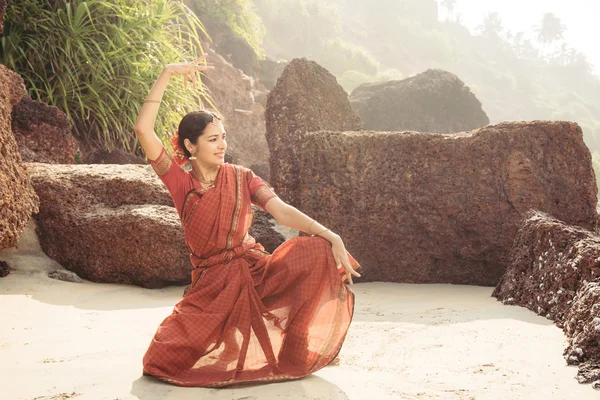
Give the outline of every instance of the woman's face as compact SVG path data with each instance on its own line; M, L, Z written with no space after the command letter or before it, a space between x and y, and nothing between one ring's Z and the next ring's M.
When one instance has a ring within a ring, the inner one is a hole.
M211 123L206 126L202 134L198 139L196 144L190 152L195 156L200 163L208 165L219 165L224 163L225 152L227 148L226 133L223 124L215 119L216 124Z

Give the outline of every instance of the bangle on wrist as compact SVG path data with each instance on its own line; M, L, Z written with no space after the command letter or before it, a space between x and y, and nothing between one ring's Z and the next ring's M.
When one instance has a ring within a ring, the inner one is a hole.
M315 221L314 218L309 225L307 233L312 236L315 236L313 235L312 235L310 231L312 225Z
M326 229L320 232L313 236L318 236L322 233L329 231L330 231L330 229Z

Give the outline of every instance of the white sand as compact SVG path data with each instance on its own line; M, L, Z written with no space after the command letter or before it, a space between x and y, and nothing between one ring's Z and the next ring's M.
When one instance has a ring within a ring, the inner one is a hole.
M561 353L566 344L562 332L549 321L523 308L505 306L490 297L492 288L471 286L370 283L353 285L356 296L356 313L341 354L341 366L325 368L312 376L297 381L258 385L235 389L179 388L141 375L141 359L157 326L181 297L182 287L151 290L123 285L63 282L47 278L41 270L46 261L39 252L25 253L27 249L0 253L0 259L7 259L18 269L0 280L0 400L27 399L136 399L147 400L170 399L237 399L241 400L330 399L597 399L599 394L588 385L580 385L575 381L576 368L566 366Z

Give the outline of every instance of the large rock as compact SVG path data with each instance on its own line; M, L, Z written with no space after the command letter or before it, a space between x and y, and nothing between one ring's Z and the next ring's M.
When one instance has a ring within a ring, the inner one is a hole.
M32 214L38 211L38 198L35 193L26 170L22 163L22 159L12 132L11 114L14 106L25 96L25 87L22 78L17 74L0 64L0 249L14 247L17 243L19 236L29 221ZM0 5L0 12L2 7L3 1Z
M93 281L132 284L150 288L189 283L191 265L177 213L166 190L149 166L135 165L68 165L27 163L34 187L40 198L40 210L36 218L40 243L45 253L62 265L82 277Z
M574 300L567 318L564 324L564 328L565 332L570 339L570 343L565 352L565 357L568 364L575 365L580 365L578 376L579 383L588 383L593 381L600 380L600 284L597 280L594 282L585 283L578 292Z
M565 223L544 213L532 211L526 215L524 222L514 237L514 242L509 258L510 262L506 271L492 294L506 304L514 304L528 308L554 321L562 327L576 295L583 285L600 277L600 262L596 261L600 254L600 238L588 230Z
M75 163L76 143L71 133L71 125L66 115L56 107L47 104L40 101L35 101L26 95L13 109L12 118L12 129L24 161L33 162L71 164Z
M407 79L376 83L363 84L354 89L350 97L351 106L357 111L365 125L365 129L381 131L395 131L410 130L422 132L450 133L467 131L489 125L489 118L483 110L480 102L470 90L456 75L442 70L430 69L423 73Z
M266 117L267 141L270 149L271 183L280 197L293 205L298 205L297 190L300 176L299 149L308 132L323 130L345 131L362 129L360 119L351 108L347 98L347 94L337 82L335 77L315 62L303 58L292 60L285 68L275 87L268 95Z
M271 253L285 241L285 237L274 229L274 225L271 214L253 205L255 213L253 223L248 233L255 238L258 243L262 244L267 252Z
M510 265L492 294L505 304L522 306L550 319L563 329L569 340L569 344L564 353L568 364L581 364L578 379L582 383L600 379L600 296L600 237L596 234L580 227L571 226L540 211L531 211L527 215L515 238L510 255Z
M263 169L268 168L269 160L269 151L265 135L264 107L254 101L253 91L255 91L253 79L234 67L210 49L208 58L211 64L215 66L215 70L206 72L206 76L203 80L209 90L217 110L225 117L224 125L228 134L228 153L232 156L233 162L251 168ZM268 180L268 175L261 178Z
M363 266L362 274L365 280L424 283L429 282L488 285L496 285L507 267L509 251L523 217L530 208L545 211L568 223L595 231L597 224L597 189L589 151L583 141L581 128L575 123L539 121L501 124L466 133L452 135L409 132L320 132L307 135L299 152L301 159L299 166L300 183L296 193L301 210L339 233L346 242L348 249Z

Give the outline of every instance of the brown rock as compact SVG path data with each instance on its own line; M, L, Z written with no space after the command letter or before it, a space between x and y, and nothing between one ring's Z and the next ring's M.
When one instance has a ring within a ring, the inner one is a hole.
M10 273L10 269L8 265L5 261L0 261L0 278L7 276Z
M360 118L351 108L347 98L347 94L337 82L335 77L315 62L303 58L292 60L285 68L275 87L268 95L266 116L267 140L270 151L271 183L278 194L283 200L295 206L299 204L297 193L300 173L299 156L299 149L307 133L322 130L344 131L361 129Z
M14 247L17 243L19 236L31 218L32 213L37 212L39 201L35 193L26 170L22 163L22 159L12 132L11 115L13 108L25 95L25 89L23 80L19 75L0 64L0 249Z
M92 149L86 153L82 159L82 163L89 164L116 164L120 165L125 164L140 164L145 165L148 163L144 159L126 151L125 150L117 149L110 151L103 149Z
M595 261L600 255L600 238L588 230L570 225L539 211L532 211L527 214L522 225L514 237L514 243L509 256L510 263L504 275L496 287L492 295L504 303L523 306L554 321L562 327L577 293L585 284L600 277L600 262Z
M26 95L13 109L12 118L12 128L22 156L23 160L30 162L71 164L75 163L76 143L71 133L71 125L66 115L56 107L48 105L40 101L35 101Z
M577 365L583 362L600 362L600 282L596 281L586 283L581 287L574 299L569 311L568 316L564 324L564 331L571 340L564 354L568 364ZM600 379L600 376L596 377L591 377L590 380ZM581 383L590 383L588 381Z
M284 236L279 233L274 229L274 225L271 221L272 216L267 212L264 211L257 207L254 207L254 220L252 226L249 231L249 234L255 238L258 243L262 244L267 252L271 253L280 245L285 241Z
M350 97L351 105L358 113L364 123L365 129L381 131L396 131L409 130L423 132L450 133L467 131L489 125L489 118L483 110L481 103L464 83L454 74L439 69L430 69L425 72L409 78L402 80L363 84L354 89Z
M40 243L45 253L66 268L91 281L133 284L153 288L173 284L188 284L191 267L188 250L185 244L177 213L166 190L149 166L133 165L122 166L108 165L65 165L29 163L28 167L36 191L40 197L40 212L36 217Z
M345 241L348 249L363 267L362 275L365 280L423 283L448 283L496 285L507 267L509 251L522 219L529 209L543 210L568 223L595 231L597 223L597 190L589 151L583 141L581 128L572 122L538 122L499 124L468 133L450 135L408 132L320 132L307 135L298 153L300 157L299 208L339 234Z
M516 236L510 255L510 265L492 294L505 304L520 305L552 320L563 329L569 341L569 346L563 351L568 364L575 365L579 364L578 382L587 383L600 379L600 236L579 227L570 226L544 213L537 211L530 211L527 215Z
M208 58L215 67L215 71L207 71L206 76L203 80L209 90L215 105L224 118L224 124L227 132L228 152L236 164L247 166L254 165L268 166L269 152L265 136L264 107L255 102L252 94L254 85L253 79L245 75L240 70L235 68L212 50L208 50Z

